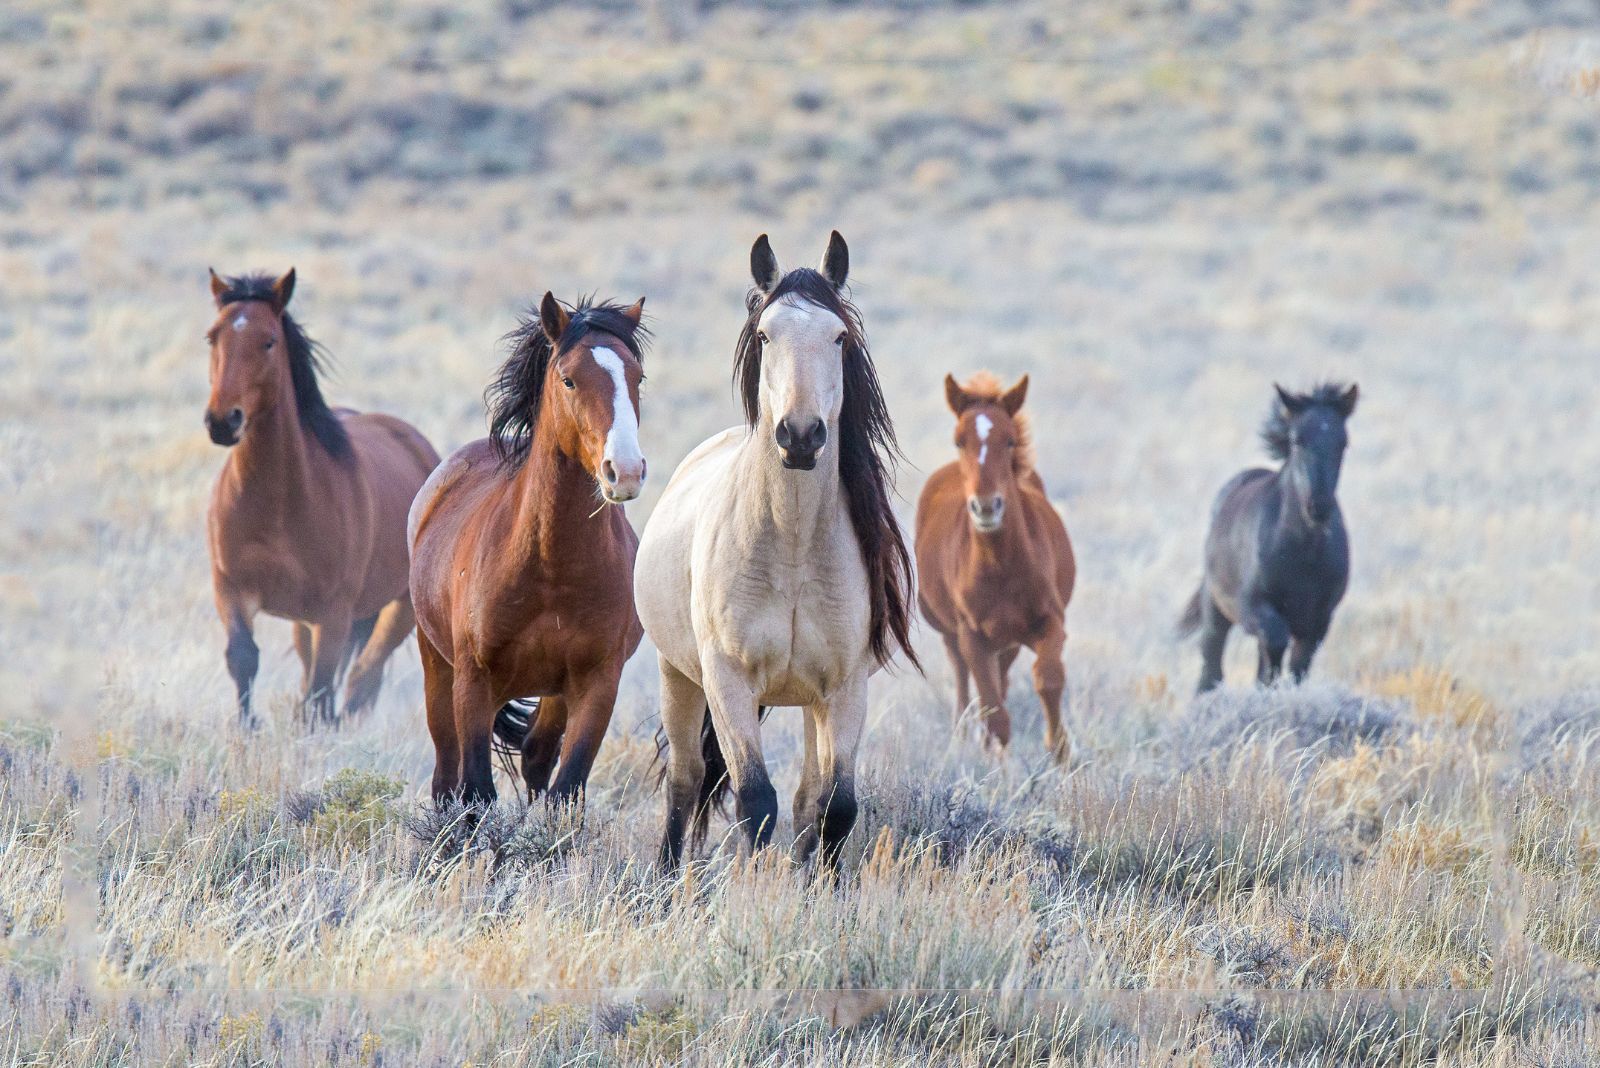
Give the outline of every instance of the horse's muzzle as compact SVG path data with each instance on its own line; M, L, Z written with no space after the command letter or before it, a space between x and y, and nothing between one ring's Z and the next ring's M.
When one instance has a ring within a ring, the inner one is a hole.
M775 439L780 451L783 466L787 469L808 471L815 468L817 458L823 450L826 442L827 430L825 422L820 419L815 420L804 432L797 431L786 418L779 421L775 431Z
M601 492L610 503L618 504L633 500L639 496L646 474L646 462L642 457L635 460L619 460L607 459L603 461L601 473Z
M204 422L213 443L224 446L232 446L238 443L245 421L245 416L242 409L236 407L223 416L217 416L208 410L204 416Z
M1005 507L1004 497L997 494L987 499L975 495L970 497L967 503L972 525L977 532L987 534L1001 529Z

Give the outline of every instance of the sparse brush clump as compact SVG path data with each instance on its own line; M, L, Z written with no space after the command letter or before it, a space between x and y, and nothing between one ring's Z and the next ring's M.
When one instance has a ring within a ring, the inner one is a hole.
M361 769L347 768L330 777L320 788L299 792L289 797L286 803L286 812L292 820L306 826L308 838L316 845L325 847L365 849L375 837L398 819L398 807L396 803L405 790L405 784L397 779Z

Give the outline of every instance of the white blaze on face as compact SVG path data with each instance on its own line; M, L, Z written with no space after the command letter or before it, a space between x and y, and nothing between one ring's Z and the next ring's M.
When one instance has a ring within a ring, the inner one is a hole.
M975 426L980 444L978 460L980 467L986 462L987 444L989 435L994 425L992 419L985 414L980 413L975 418Z
M248 320L246 314L242 312L232 321L232 326L235 332L243 332L246 328L248 324Z
M596 347L590 350L597 363L611 375L614 385L614 408L613 421L605 443L604 458L615 463L630 464L644 460L638 438L639 423L629 395L624 362L610 347Z

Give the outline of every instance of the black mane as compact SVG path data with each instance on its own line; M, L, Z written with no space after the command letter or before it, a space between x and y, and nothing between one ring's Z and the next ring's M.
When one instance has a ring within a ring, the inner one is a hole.
M910 558L891 505L889 487L895 458L900 455L891 420L867 346L859 311L818 270L803 268L789 271L769 293L753 287L746 298L748 315L738 340L733 375L748 425L754 426L760 419L761 350L757 324L765 309L778 301L808 302L833 312L847 327L843 355L844 391L839 430L840 478L846 493L848 509L867 570L870 599L870 649L880 664L887 664L893 655L892 642L920 672L921 666L910 644L910 603L913 586Z
M325 348L311 339L286 309L279 313L298 416L303 426L334 458L343 460L353 455L345 426L323 398L317 377L327 369L329 357ZM274 277L264 272L224 278L227 289L216 299L219 307L232 302L261 301L275 304Z
M622 340L641 364L650 339L650 331L627 316L625 306L614 303L594 303L592 296L580 298L576 306L564 304L572 315L558 345L553 348L543 329L537 306L521 316L518 327L502 338L513 350L484 394L489 411L490 438L504 468L519 468L528 456L537 423L550 359L556 352L564 351L590 333L608 333Z
M1290 455L1293 423L1297 415L1287 409L1281 400L1275 397L1268 415L1260 430L1260 438L1271 457L1279 461L1286 461ZM1317 407L1331 408L1343 418L1348 414L1343 407L1350 388L1346 383L1323 382L1304 394L1289 394L1300 405L1302 413Z

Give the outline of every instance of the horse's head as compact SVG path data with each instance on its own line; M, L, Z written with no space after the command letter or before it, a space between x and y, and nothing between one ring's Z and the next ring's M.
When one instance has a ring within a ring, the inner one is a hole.
M213 442L225 446L237 445L250 421L275 405L284 394L283 376L289 374L282 317L294 290L295 272L293 268L260 293L239 291L234 282L210 272L210 286L219 314L205 336L210 346L210 394L203 420Z
M609 503L623 503L638 497L646 476L646 461L639 444L639 392L644 373L635 344L643 313L644 297L629 307L579 305L572 313L547 291L540 306L540 328L552 349L544 387L544 412L560 450L581 462L594 478L600 493Z
M750 303L750 315L740 340L740 371L757 377L742 383L749 420L768 424L784 468L811 471L828 444L829 425L836 425L845 399L846 347L859 342L859 329L839 294L848 274L849 251L840 233L834 231L818 269L781 272L766 235L759 236L751 250L751 272L755 284ZM757 401L757 411L751 411L752 400Z
M1275 456L1284 461L1284 475L1295 492L1306 521L1316 527L1326 526L1337 508L1336 494L1343 458L1348 442L1346 422L1356 408L1360 388L1326 384L1307 393L1297 394L1275 385L1277 399L1262 435Z
M958 462L970 520L976 533L991 534L1002 527L1007 502L1013 498L1019 474L1027 469L1028 438L1026 428L1020 416L1029 381L1026 374L1008 390L1002 391L998 382L986 374L973 377L964 387L948 374L945 379L946 400L958 420L954 438L959 454Z

